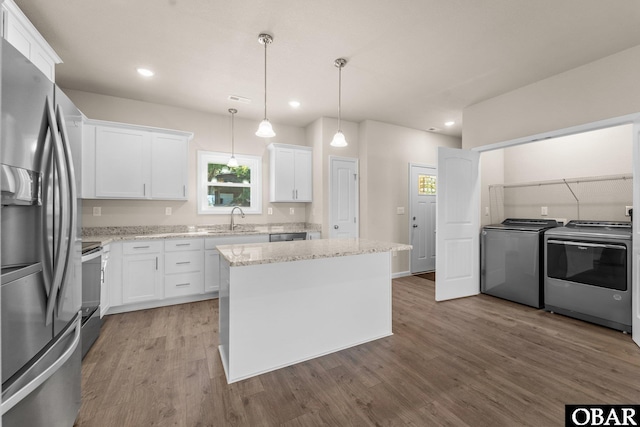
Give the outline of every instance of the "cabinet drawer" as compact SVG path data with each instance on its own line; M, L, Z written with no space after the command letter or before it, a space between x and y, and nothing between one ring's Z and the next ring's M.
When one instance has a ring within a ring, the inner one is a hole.
M198 272L203 270L204 255L202 251L187 251L185 252L167 252L165 255L165 274L169 274L193 272Z
M169 239L165 241L165 251L168 252L181 251L198 250L202 250L204 246L204 239L200 238L201 239Z
M136 254L153 253L158 253L162 251L163 243L160 239L159 241L141 241L127 242L123 244L123 253L126 255Z
M204 293L203 292L204 288L203 279L203 272L197 272L195 273L190 273L167 276L165 278L165 298Z

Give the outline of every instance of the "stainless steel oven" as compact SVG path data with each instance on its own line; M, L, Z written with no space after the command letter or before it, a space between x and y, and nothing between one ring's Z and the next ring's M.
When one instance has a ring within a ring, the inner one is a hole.
M631 251L631 222L579 221L570 221L566 226L548 230L545 236L546 255L545 260L545 309L598 324L627 332L631 331Z
M83 242L82 255L82 321L81 325L82 355L83 358L97 339L99 335L102 322L100 316L100 301L102 277L102 248L99 242Z

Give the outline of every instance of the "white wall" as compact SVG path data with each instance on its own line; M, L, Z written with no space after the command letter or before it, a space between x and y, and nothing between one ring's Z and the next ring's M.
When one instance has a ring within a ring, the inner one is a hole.
M460 148L461 142L459 138L368 120L360 123L360 201L361 222L360 227L361 237L377 240L409 243L409 177L409 162L437 166L437 147L442 146ZM392 268L395 273L409 271L409 253L405 251L393 258ZM397 215L396 207L405 207L405 214Z
M462 146L467 149L528 136L619 116L640 112L640 86L637 73L640 68L640 45L621 52L477 104L465 108L463 112L463 131Z
M632 124L610 128L516 146L504 150L504 184L511 185L579 178L632 175ZM594 183L587 180L570 184L571 192L566 184L528 186L505 189L499 200L504 199L504 217L537 218L544 217L541 213L541 206L547 207L549 218L625 221L630 218L625 217L625 206L632 205L632 183L630 179Z
M189 149L189 192L188 201L100 200L84 200L82 216L83 226L167 225L198 225L228 223L229 215L198 215L196 203L196 180L197 150L231 152L230 113L211 114L181 108L71 90L64 90L83 113L89 118L188 131L195 133ZM305 132L303 128L273 124L277 135L272 141L256 137L254 133L258 125L258 121L242 119L242 110L241 105L235 119L235 153L261 156L263 160L263 215L249 215L244 219L238 219L238 223L297 222L306 222L307 212L308 203L269 203L269 157L267 145L272 142L300 145L305 145ZM94 205L102 208L102 216L98 217L91 216ZM165 207L172 207L173 216L165 216ZM273 209L273 215L267 215L267 209L270 205ZM289 207L295 207L295 215L289 215Z

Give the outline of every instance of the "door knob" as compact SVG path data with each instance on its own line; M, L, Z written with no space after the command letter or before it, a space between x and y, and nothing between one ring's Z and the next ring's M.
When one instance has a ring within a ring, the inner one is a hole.
M334 225L334 229L338 229L340 227L338 225Z
M413 224L413 228L418 228L418 225L417 224Z

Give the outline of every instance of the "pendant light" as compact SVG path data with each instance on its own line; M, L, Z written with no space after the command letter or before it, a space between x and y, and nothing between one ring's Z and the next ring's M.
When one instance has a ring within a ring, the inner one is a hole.
M341 74L342 68L346 65L347 61L343 58L339 58L334 61L334 65L339 69L339 80L338 103L338 130L331 141L330 145L334 147L345 147L348 145L344 135L341 129Z
M238 162L234 154L234 116L237 112L237 109L232 108L228 110L231 115L231 134L232 150L232 154L227 164L228 167L238 167Z
M265 58L264 62L265 66L265 70L264 75L265 75L264 88L265 95L264 110L264 118L255 134L256 136L266 138L273 137L276 135L273 129L271 124L267 118L267 45L273 42L272 36L268 34L260 34L258 39L259 43L264 45L265 51Z

